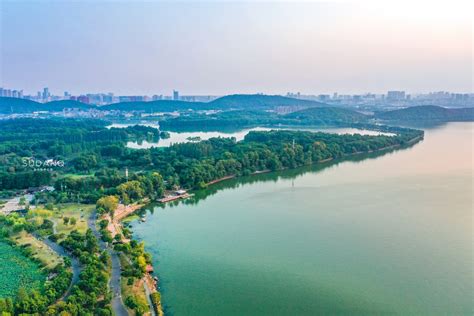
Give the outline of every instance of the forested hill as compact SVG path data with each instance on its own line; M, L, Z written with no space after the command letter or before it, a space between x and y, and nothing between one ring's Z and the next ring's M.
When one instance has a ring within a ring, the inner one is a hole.
M347 109L334 107L314 107L295 112L285 115L285 119L294 119L300 121L301 124L328 125L334 125L356 123L364 123L368 121L370 117L359 112Z
M70 100L56 101L45 103L40 103L33 101L25 99L14 98L6 97L0 97L0 114L23 113L30 113L40 111L49 111L56 112L71 108L88 109L95 108L95 106L89 105L76 101Z
M347 109L335 107L311 107L284 115L280 115L276 113L262 110L240 110L224 111L209 115L198 115L194 114L184 115L174 118L166 118L160 121L160 126L163 128L177 131L182 130L210 130L222 128L243 128L259 126L278 126L282 125L293 126L352 126L358 123L368 123L371 117L355 111Z
M124 102L107 105L99 108L105 110L135 111L154 112L162 112L181 111L190 109L195 110L265 110L274 109L278 107L311 107L322 106L325 104L315 101L303 100L274 95L262 95L258 94L252 95L237 94L222 97L210 102L192 102L165 100L161 100L148 102Z
M236 94L222 97L211 102L210 103L217 109L243 109L262 110L271 109L284 106L293 106L310 107L323 106L326 104L314 101L304 100L274 95L266 95L256 94L252 95Z
M102 106L98 109L105 110L132 111L136 111L152 113L161 112L169 112L190 110L208 110L213 108L208 104L210 103L196 102L179 101L169 100L159 100L155 101L151 101L147 102L143 101L131 102L123 102Z
M402 109L384 112L377 113L375 117L382 120L413 121L474 121L474 108L447 108L436 106L415 106Z

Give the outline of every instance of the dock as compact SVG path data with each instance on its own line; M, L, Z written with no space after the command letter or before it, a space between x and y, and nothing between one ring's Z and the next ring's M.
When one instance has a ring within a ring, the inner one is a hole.
M193 196L195 194L190 194L186 192L185 192L181 194L178 194L166 196L158 201L161 203L165 203L181 199L185 199Z

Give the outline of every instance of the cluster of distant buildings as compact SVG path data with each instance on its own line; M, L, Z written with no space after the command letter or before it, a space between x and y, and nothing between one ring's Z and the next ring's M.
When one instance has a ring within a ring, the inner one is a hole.
M409 94L404 91L391 90L384 94L375 94L371 93L351 95L334 93L335 94L305 95L298 93L292 93L290 92L285 96L299 99L312 100L332 104L361 105L377 105L400 106L427 105L461 106L474 106L474 93L455 93L443 91L437 92L432 92L424 94Z
M425 105L456 106L474 106L474 93L455 93L443 91L424 94L409 94L404 91L391 90L384 94L376 94L370 93L350 95L334 93L335 94L306 95L299 93L294 93L288 92L285 96L300 99L318 101L329 104L337 105L372 106L402 106ZM107 93L85 94L75 96L66 91L61 95L54 95L50 93L49 88L45 87L42 91L38 91L36 95L25 95L22 90L0 88L0 97L10 97L27 99L42 103L60 100L75 100L87 104L104 105L121 102L142 102L162 100L169 100L195 102L209 102L218 98L220 96L206 95L180 95L179 91L173 90L172 95L134 95L118 96L113 93Z
M20 98L24 98L23 91L24 90L17 90L0 88L0 97L7 97Z
M36 95L25 95L22 90L16 90L0 88L0 97L9 97L27 99L38 102L43 103L62 100L75 100L87 104L104 105L121 102L142 102L162 100L189 101L187 102L209 102L219 97L218 96L204 95L187 95L181 96L177 90L173 91L172 95L155 95L151 96L143 95L118 96L113 93L96 93L82 94L77 96L73 95L66 91L65 91L63 95L54 95L50 92L48 87L45 87L42 91L38 91Z

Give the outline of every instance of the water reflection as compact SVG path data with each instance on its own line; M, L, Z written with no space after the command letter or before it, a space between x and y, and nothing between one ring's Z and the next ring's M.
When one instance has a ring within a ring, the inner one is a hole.
M182 205L196 205L210 197L221 191L231 190L253 184L264 182L277 182L280 180L294 180L308 173L317 173L323 170L334 168L343 163L349 163L356 164L367 160L376 159L382 156L388 156L402 150L407 150L419 143L424 141L422 140L417 143L402 147L389 149L370 153L353 155L323 163L320 163L287 170L263 173L240 177L227 180L211 185L207 189L193 191L194 196L188 199L171 201L165 204L161 203L152 203L144 208L153 214L154 208L160 209L173 208Z
M293 130L330 133L339 134L356 134L377 136L378 135L394 135L392 134L374 130L351 128L332 128L290 127L280 128L257 127L241 130L214 131L186 132L169 132L170 136L169 138L156 141L143 140L139 141L128 142L127 147L135 149L144 149L154 147L168 147L173 144L193 141L206 140L217 137L222 137L229 138L234 137L237 141L241 141L251 131L268 131L277 129L278 130Z

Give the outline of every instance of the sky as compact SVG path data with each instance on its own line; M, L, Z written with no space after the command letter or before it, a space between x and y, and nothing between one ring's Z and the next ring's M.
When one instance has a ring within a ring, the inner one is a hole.
M388 90L404 90L414 93L436 91L473 92L473 5L468 1L333 1L329 2L263 1L180 1L45 1L0 0L0 87L19 89L34 94L44 87L61 96L65 90L73 94L104 92L113 92L118 95L171 94L174 88L184 95L220 95L238 93L284 94L288 92L300 92L305 94L340 93L382 93Z

